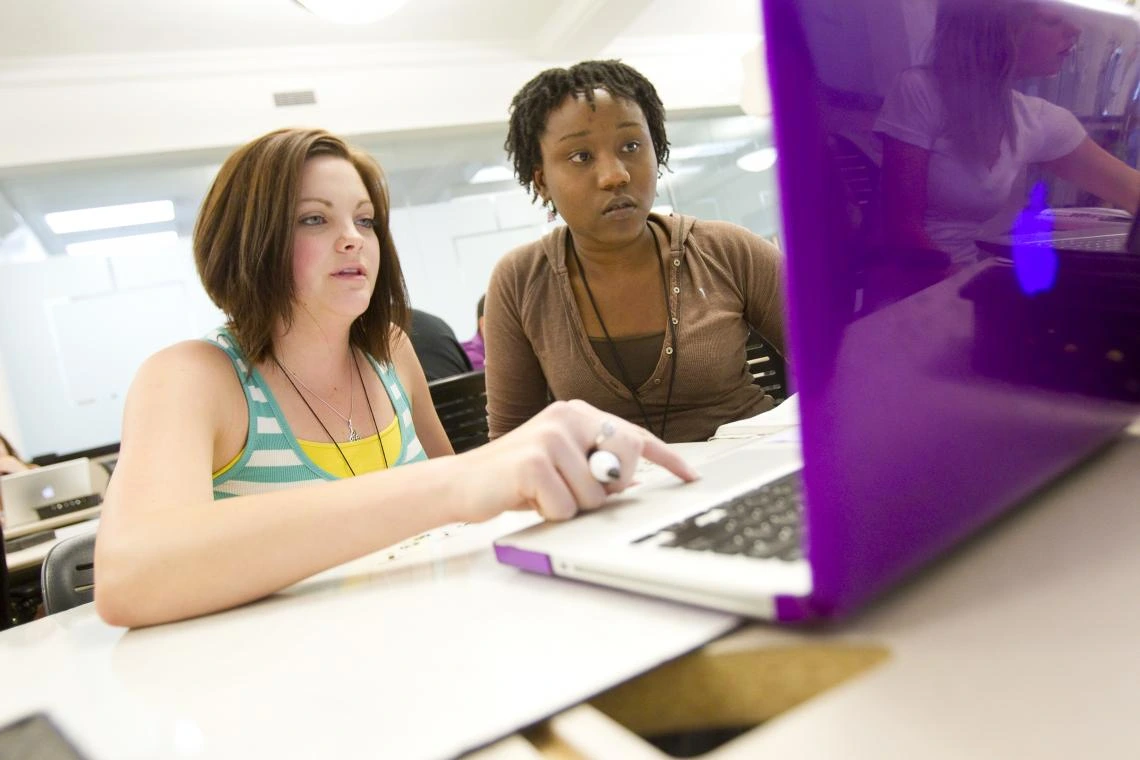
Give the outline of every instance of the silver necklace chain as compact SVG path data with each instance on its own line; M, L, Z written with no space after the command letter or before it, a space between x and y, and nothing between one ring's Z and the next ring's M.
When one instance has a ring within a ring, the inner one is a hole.
M352 422L353 404L353 395L354 391L352 379L351 361L352 357L350 352L349 382L350 388L350 404L347 416L338 411L332 404L306 385L298 375L281 361L281 366L299 385L324 405L346 424L348 440L354 442L359 440L359 435Z

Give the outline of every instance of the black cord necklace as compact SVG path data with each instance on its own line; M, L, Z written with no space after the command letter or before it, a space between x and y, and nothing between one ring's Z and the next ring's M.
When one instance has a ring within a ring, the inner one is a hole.
M354 478L356 473L339 444L312 407L278 359L273 355L273 360L292 387L334 445L349 471ZM356 369L374 426L383 460L385 469L389 469L390 465L383 442L382 433L378 426L375 416L354 349L351 348L353 363Z
M568 235L568 245L595 315L600 325L611 353L620 372L623 385L629 390L642 417L645 429L653 433L647 411L633 383L614 341L605 324L578 254L574 245L572 235ZM669 307L669 302L667 280L659 242L651 228L650 233L654 242L667 316L667 326L672 342L672 350L669 381L659 436L664 441L668 421L677 363L677 339L674 326L674 316Z

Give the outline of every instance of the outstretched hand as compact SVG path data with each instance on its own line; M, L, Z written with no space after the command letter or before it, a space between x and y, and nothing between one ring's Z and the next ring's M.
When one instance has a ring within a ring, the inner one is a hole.
M497 440L461 456L470 466L462 519L475 522L491 518L508 509L535 509L549 520L564 520L574 516L580 509L589 510L601 506L609 494L621 492L631 484L638 461L642 457L663 467L685 481L693 481L699 476L680 456L662 441L643 429L597 409L582 401L554 403L519 428ZM611 451L620 461L620 478L603 485L591 474L587 458L589 451L595 448Z

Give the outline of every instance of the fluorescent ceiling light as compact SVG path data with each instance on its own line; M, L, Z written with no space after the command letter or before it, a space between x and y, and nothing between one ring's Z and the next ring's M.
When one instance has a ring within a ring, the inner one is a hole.
M318 17L338 24L366 24L375 22L398 11L409 0L297 0L297 2Z
M110 255L128 253L156 253L171 247L177 242L178 236L176 231L171 230L160 232L98 239L68 244L65 249L67 254L75 256L100 255Z
M736 164L741 170L749 172L762 172L770 170L776 164L777 154L775 148L767 147L742 155L737 159Z
M469 181L470 184L479 184L504 181L513 179L514 175L512 170L506 166L498 165L482 167L473 175Z
M1112 13L1117 15L1128 16L1133 15L1134 11L1133 7L1117 1L1108 2L1105 0L1075 0L1075 4L1087 8L1098 11Z
M62 234L172 221L175 217L173 201L164 200L57 212L45 214L45 221L54 233Z
M729 154L750 143L752 139L736 139L726 141L703 143L677 148L670 148L670 160L682 161L697 158L706 158Z

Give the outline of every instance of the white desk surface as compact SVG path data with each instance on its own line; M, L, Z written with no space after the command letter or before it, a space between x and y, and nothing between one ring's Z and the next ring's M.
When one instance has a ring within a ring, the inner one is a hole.
M186 622L129 632L102 624L89 604L0 633L0 669L9 688L0 689L0 725L35 710L46 710L93 760L129 760L133 758L404 758L454 757L574 705L603 689L713 640L738 624L733 616L524 573L496 563L490 548L491 537L537 520L530 512L509 514L489 523L443 532L396 551L382 551L320 574L272 598L231 611Z
M485 546L491 533L531 517L516 515L436 541L425 541L392 561L382 552L324 574L270 600L195 621L131 632L102 625L89 605L0 634L0 667L13 688L0 690L0 723L45 708L94 760L151 757L432 757L454 755L541 718L730 629L734 618L567 582L523 574L495 564ZM891 652L886 662L705 756L719 760L743 758L1009 758L1135 757L1140 743L1140 658L1136 654L1140 617L1135 581L1140 575L1140 438L1127 438L1051 488L1028 505L842 625L823 630L783 630L760 624L732 637L731 646L771 647L834 642L882 645ZM584 757L640 757L624 737L595 726L575 732L595 749Z

